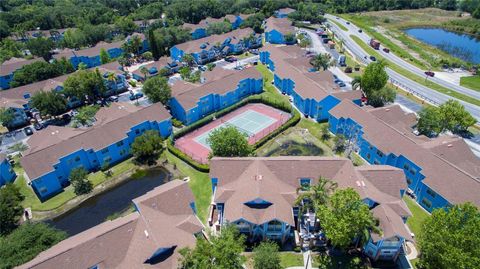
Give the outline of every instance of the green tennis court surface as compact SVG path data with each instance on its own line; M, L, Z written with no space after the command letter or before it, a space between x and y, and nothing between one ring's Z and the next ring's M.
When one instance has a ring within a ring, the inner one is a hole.
M223 127L232 126L236 127L240 131L246 133L247 136L252 136L258 133L272 124L277 121L277 120L266 115L260 113L253 110L248 110L222 123L218 126L198 136L194 139L196 142L201 144L207 148L210 149L210 148L207 142L208 137L212 131Z

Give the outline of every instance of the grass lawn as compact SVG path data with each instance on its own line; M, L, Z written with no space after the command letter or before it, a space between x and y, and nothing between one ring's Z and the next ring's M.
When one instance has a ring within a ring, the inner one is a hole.
M475 105L480 106L480 100L454 91L427 80L412 73L387 60L383 57L367 44L359 38L355 36L351 35L350 37L363 49L369 54L375 56L378 60L383 59L387 63L389 68L402 75L416 82L429 88L448 95L464 101Z
M338 21L334 20L331 21L336 24L338 27L344 31L348 31L348 30L343 24Z
M281 94L278 91L273 85L272 83L273 79L273 73L269 70L268 70L267 66L259 63L256 67L256 68L262 75L264 79L264 85L263 83L264 89L264 93L261 94L265 96L265 97L270 98L277 102L283 102L288 105L290 105L290 103L288 97Z
M208 173L200 172L190 166L170 153L171 152L166 151L166 156L170 164L176 164L177 169L186 177L190 177L189 185L195 197L195 202L198 215L200 219L205 223L207 222L208 208L211 201L212 191L211 182Z
M42 203L37 197L32 188L27 184L23 175L24 171L22 167L20 167L18 157L16 157L14 169L18 176L14 183L19 187L21 192L26 197L22 204L23 207L30 207L34 211L48 211L57 209L73 198L77 197L72 186L65 188L64 191ZM113 179L138 167L129 159L114 166L110 169L114 174L110 177L106 177L104 173L100 171L90 174L88 178L94 187L110 179Z
M301 253L289 252L280 252L281 266L283 268L291 267L296 266L302 266L304 265L303 260L303 256Z
M480 91L480 75L477 75L475 76L461 77L460 80L460 85L478 91Z
M407 223L407 224L412 232L417 236L420 234L422 222L428 217L429 217L429 214L422 208L412 199L409 197L405 195L404 198L403 198L411 212L412 212L412 216L408 218Z

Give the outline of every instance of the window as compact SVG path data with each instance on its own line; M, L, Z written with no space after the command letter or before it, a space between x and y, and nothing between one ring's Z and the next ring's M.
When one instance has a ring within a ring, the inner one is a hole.
M367 153L366 158L368 159L372 158L371 157L370 153Z
M309 178L301 178L300 181L300 185L303 191L309 190L310 188L311 183L311 179Z
M41 194L44 194L48 191L46 187L41 187L39 190Z
M409 171L412 175L415 175L416 174L416 170L414 168L410 168Z
M75 162L76 162L80 161L80 157L78 156L76 157L75 158Z
M58 176L58 180L59 178L60 180L64 177L62 176Z
M117 145L115 146L120 147L124 145L124 142L122 141L120 141L115 144Z
M424 198L425 199L422 199L421 203L427 207L428 208L429 208L433 205L431 203L428 199Z
M267 230L271 232L280 232L282 229L282 223L279 221L275 220L268 222L268 226Z
M377 154L379 157L383 157L385 155L379 150L377 150Z
M135 134L139 134L140 132L140 130L136 129L135 132Z
M109 149L107 148L105 148L101 150L101 153L104 154L109 152Z
M374 164L377 165L381 164L380 163L378 160L374 160Z
M407 180L407 184L409 185L413 182L412 181L411 179L407 177L406 180Z
M433 198L437 197L436 196L436 193L432 190L429 188L427 188L426 192Z
M403 167L404 169L404 170L408 171L410 168L410 167L406 162Z

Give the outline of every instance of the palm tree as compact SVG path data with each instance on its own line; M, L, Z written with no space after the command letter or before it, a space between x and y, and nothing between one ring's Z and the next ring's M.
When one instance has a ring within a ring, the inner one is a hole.
M327 53L323 53L325 54L319 54L314 57L310 60L310 64L318 70L321 68L325 71L326 70L331 66L333 66L335 65L335 61L333 60L331 55Z
M307 189L305 185L297 189L298 196L294 204L305 206L306 205L302 205L304 201L310 201L303 210L307 209L311 209L313 210L318 207L327 203L330 195L337 187L337 183L325 178L319 176L318 184L311 186Z
M144 80L148 79L147 78L147 74L149 73L148 69L144 66L143 65L140 69L140 71L144 76Z
M362 77L358 76L356 76L351 82L352 89L355 90L362 90Z
M138 35L135 35L131 38L130 43L131 41L131 46L133 50L134 53L138 56L140 51L140 47L142 43L142 41Z

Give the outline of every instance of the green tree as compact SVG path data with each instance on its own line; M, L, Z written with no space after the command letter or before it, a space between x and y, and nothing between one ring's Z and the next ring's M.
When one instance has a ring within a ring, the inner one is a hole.
M137 162L142 163L149 163L154 162L164 149L163 141L158 131L154 130L147 130L146 132L139 136L135 138L134 142L133 142L131 147L131 151Z
M294 33L288 33L284 35L284 39L287 44L297 43L296 42L296 37Z
M42 117L46 117L57 116L65 112L67 108L67 101L65 97L56 91L52 90L53 91L41 91L34 93L31 99L31 106L39 110Z
M254 269L281 269L281 262L280 257L278 251L278 246L276 243L267 241L268 242L261 242L258 246L254 248L253 253Z
M232 25L231 23L227 21L222 21L224 22L219 22L209 23L207 27L207 33L208 35L221 34L229 32L232 30Z
M146 53L145 51L142 55L142 58L148 61L150 61L154 59L153 56L152 52L148 51Z
M339 134L334 137L334 151L337 153L342 153L346 150L347 142L346 138L343 134Z
M470 268L477 268L480 263L480 211L476 206L470 203L456 205L446 209L442 208L436 209L432 212L432 215L423 222L421 231L418 237L418 242L421 252L419 268L430 269Z
M84 106L78 109L78 114L74 116L74 120L82 125L86 125L91 121L92 121L96 114L100 108L98 105L94 105L92 106Z
M327 53L323 53L325 54L319 54L314 57L310 60L310 64L318 70L327 70L329 67L334 65L335 63L335 61L333 60L331 55Z
M207 143L209 144L212 151L211 154L212 156L225 157L243 157L248 156L252 154L253 150L252 146L248 144L248 142L246 134L241 132L233 126L229 126L216 129L211 132L207 139Z
M236 227L231 225L223 226L221 233L217 235L211 235L209 238L210 242L198 237L195 248L183 248L178 252L182 255L179 259L179 268L184 269L194 268L201 269L208 269L212 268L221 269L240 269L245 261L246 260L242 253L245 247L245 237L239 233Z
M464 132L469 128L467 127L473 126L476 122L475 118L467 111L465 109L463 105L458 101L452 99L439 106L440 113L442 117L441 123L444 130L449 130L456 133Z
M73 185L75 194L78 195L86 194L91 192L93 188L92 184L88 179L88 173L83 167L79 167L72 170L69 177L71 184Z
M62 60L55 61L52 63L43 62L38 61L24 66L18 70L14 74L13 79L10 83L10 87L18 87L24 85L30 84L35 82L45 80L65 74L69 73L73 71L73 67L62 59Z
M78 64L78 70L84 70L88 69L88 66L84 63L82 62Z
M0 235L5 235L9 233L14 230L17 226L19 220L23 213L23 208L21 204L24 199L24 197L20 192L19 188L13 184L8 184L1 188L0 189Z
M319 176L318 184L310 186L302 186L296 191L300 193L299 194L296 200L295 204L300 205L304 202L307 202L306 207L312 210L322 205L326 205L329 200L330 195L335 191L337 187L337 183L325 178Z
M195 62L195 61L194 57L190 54L186 54L182 57L182 61L188 64L188 66L193 66Z
M65 47L73 49L79 49L87 44L86 36L85 35L83 31L79 29L67 29L64 34L62 41L62 45Z
M55 48L55 43L51 39L43 37L39 37L37 38L29 39L26 44L26 46L31 53L36 56L41 57L46 61L49 61L51 57L51 50Z
M354 239L364 236L366 230L376 230L375 220L366 204L362 200L357 192L351 188L346 188L348 189L336 190L329 199L327 204L319 205L316 210L321 226L324 229L326 237L329 239L333 246L345 249L351 245Z
M111 60L109 55L107 51L103 48L101 48L100 53L100 58L101 64L105 64L110 62Z
M152 53L154 60L158 60L161 56L160 49L158 45L157 38L156 40L155 34L153 30L149 30L148 33L148 41L150 48L150 50Z
M57 230L42 222L36 223L28 223L24 224L5 237L0 237L0 268L13 268L29 261L35 257L41 252L48 249L67 237L65 232Z
M94 71L88 70L79 70L74 74L68 77L64 83L64 88L63 92L68 96L73 96L84 102L92 103L102 97L106 91L106 88L103 77L100 73L98 69Z
M10 127L13 122L13 121L15 118L14 112L13 109L7 108L0 108L0 124L5 127Z
M388 81L388 75L385 70L386 64L384 61L377 61L369 64L365 69L364 73L359 80L358 77L354 83L355 88L360 87L367 98L367 103L375 107L383 106L386 102L392 102L395 98L396 94L394 90L390 88L385 87Z
M128 42L130 43L130 46L132 49L132 51L130 51L136 55L138 55L140 54L140 50L142 45L142 41L140 37L137 35L133 35Z
M128 17L121 17L115 21L115 25L117 29L121 31L123 34L127 35L132 33L137 30L138 26L134 23L132 19Z
M155 76L146 80L143 87L143 91L150 100L155 103L160 102L165 105L167 104L171 97L171 89L169 84L167 78L160 76Z
M326 124L325 124L321 126L320 133L322 141L327 141L331 138L330 129L329 131L329 126Z
M442 132L442 117L440 113L440 110L436 107L431 106L427 106L418 113L419 119L416 127L419 133L428 136L434 136Z

